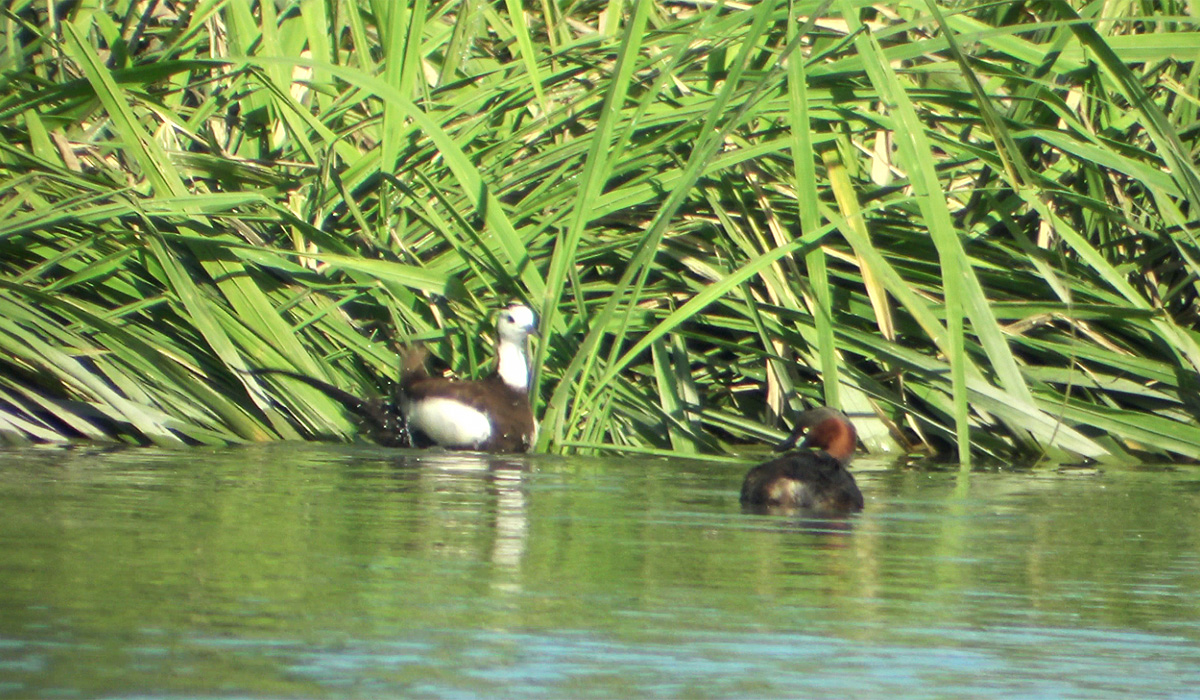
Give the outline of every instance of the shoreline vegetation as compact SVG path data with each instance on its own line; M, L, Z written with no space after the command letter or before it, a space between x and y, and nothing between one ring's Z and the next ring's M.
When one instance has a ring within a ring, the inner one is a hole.
M541 451L723 454L779 440L805 405L834 404L851 416L870 454L930 454L953 460L1200 458L1200 244L1199 21L1183 2L1094 3L1081 15L1065 1L981 4L807 2L447 3L324 0L87 4L14 2L0 19L0 444L88 441L168 445L299 439L351 440L360 431L344 408L299 380L251 373L263 367L305 374L365 397L387 395L404 345L427 344L435 364L461 377L480 376L489 360L494 311L516 299L542 314L533 385Z

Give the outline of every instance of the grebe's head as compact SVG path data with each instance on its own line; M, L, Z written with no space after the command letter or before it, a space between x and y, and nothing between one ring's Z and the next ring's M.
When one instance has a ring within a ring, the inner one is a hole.
M844 465L849 463L853 456L857 442L857 431L842 411L827 407L819 407L803 412L798 416L795 427L790 437L775 449L782 450L791 449L802 434L805 438L799 447L803 448L819 449L826 452Z

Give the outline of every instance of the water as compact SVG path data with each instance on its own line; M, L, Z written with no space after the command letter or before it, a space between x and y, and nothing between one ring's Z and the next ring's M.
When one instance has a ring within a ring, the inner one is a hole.
M868 508L848 521L819 521L741 513L736 494L747 465L652 459L493 458L326 446L278 445L220 450L0 450L0 697L505 698L1200 698L1200 467L961 473L856 463Z

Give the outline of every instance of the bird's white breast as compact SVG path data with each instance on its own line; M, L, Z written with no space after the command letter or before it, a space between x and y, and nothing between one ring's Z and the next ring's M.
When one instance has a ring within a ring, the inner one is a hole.
M477 447L489 439L492 432L491 422L484 412L451 399L434 397L415 402L408 402L404 410L410 430L423 432L431 441L446 447Z
M778 480L771 485L768 491L768 502L794 504L801 507L811 506L813 502L813 491L809 485L794 479L787 478Z

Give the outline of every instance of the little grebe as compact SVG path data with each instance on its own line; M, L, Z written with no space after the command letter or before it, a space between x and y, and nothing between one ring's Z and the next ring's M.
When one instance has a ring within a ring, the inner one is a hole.
M777 458L754 467L746 475L741 492L741 503L745 506L792 509L807 509L834 512L849 512L862 510L864 503L862 495L853 477L846 468L853 456L856 445L856 431L844 414L834 409L822 407L803 412L799 417L794 431L777 449L790 451ZM805 437L799 449L792 450L799 438L807 430Z

